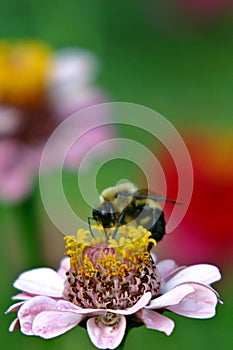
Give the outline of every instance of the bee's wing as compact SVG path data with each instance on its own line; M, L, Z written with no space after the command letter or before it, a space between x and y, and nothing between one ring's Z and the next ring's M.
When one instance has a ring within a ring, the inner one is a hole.
M156 201L160 201L174 203L172 204L182 205L182 203L174 201L162 196L155 194L148 194L147 190L143 190L139 190L139 191L135 193L127 193L121 192L123 193L118 193L119 196L129 197L133 197L137 199L148 199Z

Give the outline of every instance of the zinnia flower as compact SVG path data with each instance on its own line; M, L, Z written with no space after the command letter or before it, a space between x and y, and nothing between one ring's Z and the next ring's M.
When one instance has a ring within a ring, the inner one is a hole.
M45 145L49 137L62 121L73 113L77 112L84 108L107 101L105 95L95 84L97 69L97 63L95 57L89 52L75 48L59 50L54 52L44 44L31 40L15 42L0 41L0 175L0 199L11 202L19 201L25 198L31 191L38 172L41 155ZM102 126L89 131L72 146L67 156L65 165L75 169L85 154L95 145L109 138L111 132L108 127ZM97 116L93 111L93 117L101 123L105 122L107 118L107 112ZM51 162L56 168L56 159L60 159L58 152L51 158ZM65 134L63 138L69 139L69 135ZM77 121L77 129L80 127Z
M162 314L167 310L184 316L196 318L209 318L215 315L215 310L219 297L215 290L211 288L210 284L220 279L221 275L215 266L203 264L186 267L178 267L173 260L164 260L157 263L150 255L147 249L149 243L156 244L150 233L142 227L122 226L113 239L111 229L103 234L103 229L94 228L92 232L82 229L78 231L76 238L71 236L65 237L67 252L70 258L64 258L57 272L49 268L40 268L25 272L15 281L14 287L22 291L12 299L21 301L11 306L7 312L17 311L17 317L10 326L10 331L20 328L21 332L27 335L33 335L48 339L58 336L79 325L86 327L87 331L92 342L98 349L115 349L120 345L125 335L132 324L145 324L147 328L158 330L170 335L174 328L174 321Z

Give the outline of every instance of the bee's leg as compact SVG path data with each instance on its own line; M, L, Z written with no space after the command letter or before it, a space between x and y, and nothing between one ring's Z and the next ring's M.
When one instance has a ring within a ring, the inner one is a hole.
M124 219L126 214L126 210L123 210L121 214L118 219L116 226L116 227L113 233L112 238L116 238L115 237Z
M106 228L104 227L103 227L106 240L106 242L108 242L109 236L109 235Z
M91 234L93 238L95 237L93 232L92 229L90 220L94 220L94 221L96 220L92 217L88 217L88 223L90 231Z

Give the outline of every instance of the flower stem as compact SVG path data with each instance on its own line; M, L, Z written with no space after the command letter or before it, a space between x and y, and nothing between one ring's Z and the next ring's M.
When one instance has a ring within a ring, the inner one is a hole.
M134 319L131 319L130 322L128 322L126 330L125 335L121 343L115 350L123 350L125 345L126 338L130 330L135 327L139 327L143 324L142 323L137 321L138 320L134 321Z
M123 350L124 348L125 341L123 339L122 343L114 350Z
M19 204L17 204L14 208L15 213L17 222L19 229L20 234L20 238L22 242L24 255L26 263L30 268L39 266L42 264L42 260L41 251L42 253L38 224L38 219L36 213L36 208L35 197L32 193L32 195Z

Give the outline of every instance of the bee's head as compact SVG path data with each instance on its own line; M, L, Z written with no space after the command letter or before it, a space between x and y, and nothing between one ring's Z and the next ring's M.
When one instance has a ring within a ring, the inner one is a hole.
M112 203L107 201L105 201L97 208L93 209L92 214L97 223L101 224L104 228L109 228L114 226L116 222L116 213L115 211Z

